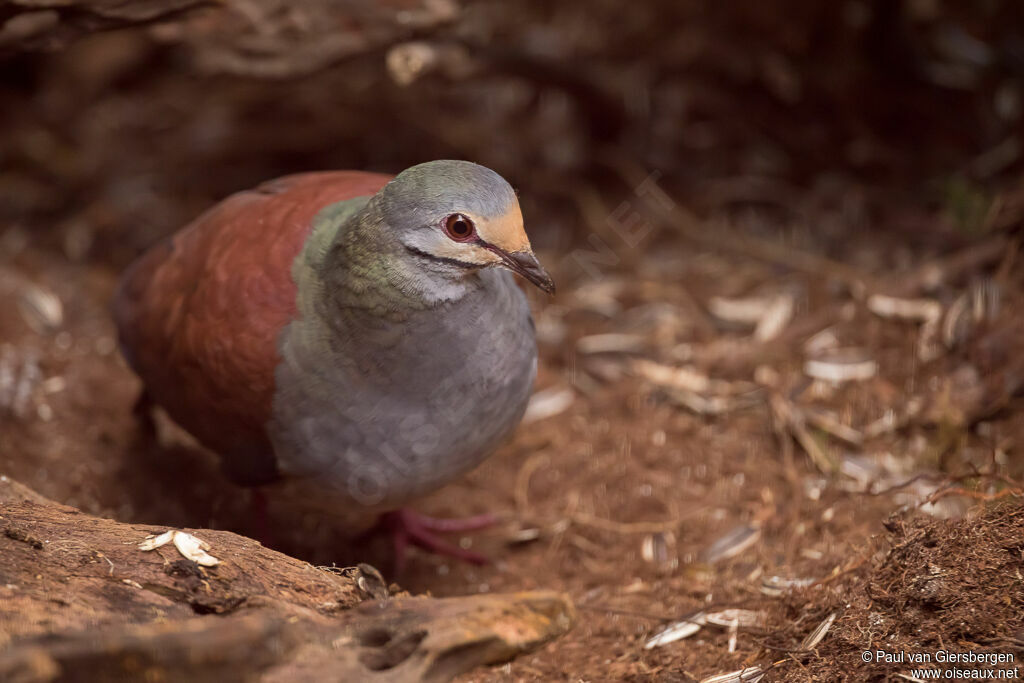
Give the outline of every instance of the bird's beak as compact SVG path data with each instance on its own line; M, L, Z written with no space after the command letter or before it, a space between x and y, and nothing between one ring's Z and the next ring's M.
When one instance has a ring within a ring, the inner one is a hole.
M555 294L555 285L550 276L541 265L535 255L529 250L523 251L507 252L499 248L488 245L488 248L500 257L503 265L522 276L527 280L548 294Z

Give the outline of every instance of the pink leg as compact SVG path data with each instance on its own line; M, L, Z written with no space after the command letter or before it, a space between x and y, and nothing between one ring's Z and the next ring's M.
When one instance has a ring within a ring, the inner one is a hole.
M388 529L392 535L395 553L395 566L396 574L400 574L405 565L407 546L411 544L431 552L479 565L487 564L491 561L484 555L461 548L438 537L437 533L454 533L480 530L497 522L496 516L488 514L461 519L440 519L422 515L407 508L383 514L378 525Z
M463 518L437 518L418 513L409 509L398 511L416 519L417 523L428 530L440 533L462 533L476 531L487 528L496 524L498 520L496 516L489 513Z

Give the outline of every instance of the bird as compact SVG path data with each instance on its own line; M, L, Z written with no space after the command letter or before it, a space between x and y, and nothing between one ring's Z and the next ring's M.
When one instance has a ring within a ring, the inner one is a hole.
M556 287L530 246L516 190L496 171L466 160L434 160L413 166L395 175L343 170L291 174L228 197L137 258L123 273L111 304L122 354L143 383L139 406L159 406L179 425L219 457L223 471L233 482L262 490L279 490L340 517L370 515L391 531L398 567L409 544L478 564L488 558L443 540L439 533L477 529L494 521L490 515L448 520L420 515L408 504L460 477L486 459L517 427L525 411L537 372L535 331L529 305L513 274L552 295Z

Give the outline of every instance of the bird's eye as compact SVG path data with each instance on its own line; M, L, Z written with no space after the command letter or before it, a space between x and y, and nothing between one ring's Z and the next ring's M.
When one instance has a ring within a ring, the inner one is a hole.
M475 236L475 227L473 221L466 216L460 213L455 213L446 217L443 224L446 233L452 240L459 241L466 241Z

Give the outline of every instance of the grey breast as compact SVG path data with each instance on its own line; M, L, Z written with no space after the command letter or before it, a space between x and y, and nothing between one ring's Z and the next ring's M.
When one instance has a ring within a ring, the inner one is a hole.
M460 300L410 314L404 321L379 320L374 329L341 340L313 320L294 321L282 337L282 362L278 369L274 414L269 430L282 471L288 476L304 478L340 502L353 502L369 506L392 507L434 490L476 466L514 429L523 415L536 372L536 348L528 304L509 273L487 269L479 273L480 284Z

